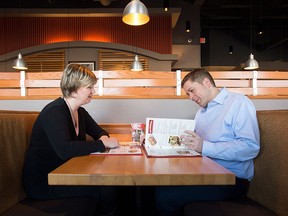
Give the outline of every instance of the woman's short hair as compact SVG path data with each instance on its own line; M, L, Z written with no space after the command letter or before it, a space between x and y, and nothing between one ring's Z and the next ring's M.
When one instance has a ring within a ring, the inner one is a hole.
M89 86L93 86L95 85L97 81L97 77L96 76L90 69L79 64L68 64L64 70L62 76L60 83L60 86L63 96L67 97L71 97L72 93L78 90L79 88Z
M182 89L184 85L189 79L192 82L197 82L201 84L203 83L204 78L208 78L211 83L215 88L216 86L213 77L211 75L206 69L202 68L198 68L191 71L187 74L186 75L181 82L181 85Z

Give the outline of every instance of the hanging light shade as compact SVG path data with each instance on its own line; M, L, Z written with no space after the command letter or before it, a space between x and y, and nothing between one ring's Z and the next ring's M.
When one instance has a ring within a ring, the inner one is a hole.
M251 70L258 69L259 67L259 66L258 62L254 59L254 55L251 53L249 58L245 64L244 69L247 70Z
M139 0L133 0L129 3L128 3L124 10L122 20L125 23L129 25L136 26L144 25L145 24L149 22L149 20L150 20L148 11L145 5Z
M14 62L13 66L11 66L15 69L22 70L27 70L28 68L26 65L26 64L23 58L22 59L22 54L20 53L19 52L18 57Z
M143 69L143 67L140 61L139 60L138 55L135 55L135 57L133 63L131 65L131 71L142 71Z

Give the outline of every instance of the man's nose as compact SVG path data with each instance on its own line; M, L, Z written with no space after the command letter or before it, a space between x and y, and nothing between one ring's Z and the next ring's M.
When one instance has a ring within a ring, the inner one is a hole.
M189 94L189 99L193 100L194 94L190 93Z

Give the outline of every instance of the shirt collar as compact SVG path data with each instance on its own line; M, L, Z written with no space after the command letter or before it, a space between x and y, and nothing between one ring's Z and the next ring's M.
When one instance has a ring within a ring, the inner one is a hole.
M226 88L225 87L221 89L220 90L220 91L218 95L211 101L208 104L208 106L213 106L214 103L214 105L217 104L224 104L224 101L227 96L228 96L228 92Z

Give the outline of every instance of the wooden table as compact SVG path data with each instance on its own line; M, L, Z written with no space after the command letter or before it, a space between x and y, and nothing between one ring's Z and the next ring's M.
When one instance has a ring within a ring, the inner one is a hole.
M112 185L116 186L131 185L137 186L160 185L224 185L235 184L235 176L234 174L205 156L199 157L163 158L147 158L145 154L141 155L110 155L106 156L98 155L91 155L72 158L64 164L48 174L48 181L50 185ZM122 134L121 139L126 142L124 138Z

